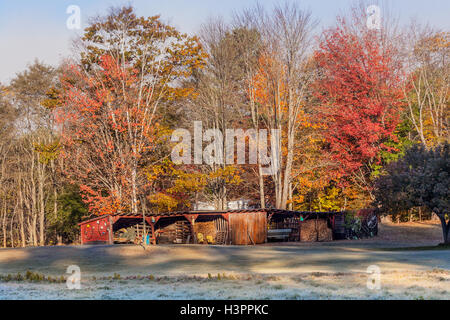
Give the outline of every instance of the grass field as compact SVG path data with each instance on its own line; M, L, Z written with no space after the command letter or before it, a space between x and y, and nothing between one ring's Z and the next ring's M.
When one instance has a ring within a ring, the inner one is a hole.
M417 223L399 224L384 223L380 227L380 235L374 239L337 241L324 243L293 243L244 246L168 245L146 248L129 245L103 246L77 246L0 249L0 275L22 275L28 270L52 277L69 276L65 272L68 265L78 265L81 270L81 290L68 290L65 283L51 283L47 281L0 281L0 299L361 299L450 299L450 250L423 250L419 248L436 245L440 242L440 225L432 223ZM381 290L368 290L367 285L368 276L367 268L373 264L380 268ZM417 247L413 251L407 247Z

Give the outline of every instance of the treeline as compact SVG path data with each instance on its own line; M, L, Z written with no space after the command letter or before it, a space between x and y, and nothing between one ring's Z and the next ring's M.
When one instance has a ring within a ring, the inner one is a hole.
M336 25L320 32L311 14L291 2L268 9L259 5L235 14L230 23L215 18L206 22L196 36L182 34L159 17L137 17L132 7L113 8L107 15L96 17L74 43L74 57L57 66L49 66L37 61L1 88L0 105L0 233L3 246L41 245L77 241L77 224L83 216L121 212L150 212L191 209L194 202L205 201L214 203L217 209L226 209L227 201L242 198L251 199L255 206L317 211L358 209L375 205L398 220L427 219L436 208L428 202L403 201L404 205L389 206L396 199L406 199L405 193L416 196L411 181L395 188L386 178L398 173L392 169L411 147L419 145L428 153L448 143L449 77L450 33L414 24L403 28L386 17L380 29L368 29L364 2L354 7L348 15L336 18ZM171 133L178 128L186 128L194 136L194 121L201 121L204 129L218 129L224 133L229 128L280 130L280 136L268 136L267 146L269 155L274 145L280 146L279 169L267 175L259 154L256 164L237 165L225 159L225 136L221 145L214 143L216 162L199 165L173 163ZM439 212L445 223L449 200L440 203ZM438 161L437 172L448 172L448 168ZM399 189L402 197L387 197L385 193L395 195Z
M45 102L58 80L58 70L36 61L24 71L18 74L8 86L2 87L2 94L0 104L0 148L1 152L0 169L0 195L1 203L0 210L2 246L12 246L41 245L75 240L77 235L76 224L87 211L79 193L79 188L71 184L63 175L64 160L58 157L59 143L58 132L51 109L46 106Z

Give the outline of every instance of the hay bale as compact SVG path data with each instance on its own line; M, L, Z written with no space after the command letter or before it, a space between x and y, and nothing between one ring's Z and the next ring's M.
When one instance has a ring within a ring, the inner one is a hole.
M216 237L217 231L215 226L214 221L206 221L204 222L195 222L194 226L193 227L195 235L196 237L199 233L203 234L204 239L206 240L206 236L211 236L214 240Z
M332 241L332 231L327 225L327 221L323 219L309 219L302 222L301 226L300 237L300 241L308 242L323 241Z

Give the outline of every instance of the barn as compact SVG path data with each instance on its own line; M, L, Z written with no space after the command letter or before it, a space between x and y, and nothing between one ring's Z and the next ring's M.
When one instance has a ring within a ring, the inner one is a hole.
M142 243L155 244L173 243L184 244L189 243L246 245L257 244L273 241L328 241L339 238L342 232L343 216L342 212L309 212L272 209L243 209L239 210L211 211L186 211L145 214L120 213L113 215L97 216L79 223L81 233L80 238L82 244Z

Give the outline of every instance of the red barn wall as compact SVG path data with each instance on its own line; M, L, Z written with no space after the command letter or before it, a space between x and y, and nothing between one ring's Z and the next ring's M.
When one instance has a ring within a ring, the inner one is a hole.
M80 225L81 233L81 244L113 244L112 225L112 219L110 215L105 217L94 220L91 220L84 222Z

